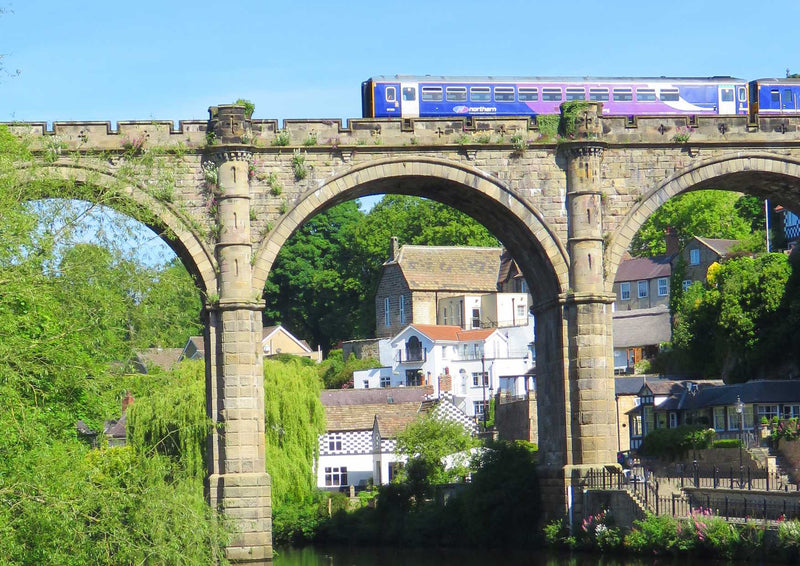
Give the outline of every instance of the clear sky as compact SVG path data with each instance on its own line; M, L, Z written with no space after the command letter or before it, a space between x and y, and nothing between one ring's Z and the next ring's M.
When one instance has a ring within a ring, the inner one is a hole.
M746 79L784 75L787 67L800 73L800 44L795 27L800 20L800 0L724 1L558 1L526 0L438 2L434 0L305 2L176 0L98 1L0 0L0 6L9 11L0 17L0 48L7 70L20 69L19 77L0 77L0 121L93 121L206 119L208 106L246 98L256 103L255 118L352 118L360 116L360 83L371 76L400 74L594 76L695 76L730 75Z

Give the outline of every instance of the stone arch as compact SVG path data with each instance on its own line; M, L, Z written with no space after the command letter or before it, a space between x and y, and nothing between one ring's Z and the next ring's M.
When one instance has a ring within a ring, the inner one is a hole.
M487 227L506 247L519 264L535 295L541 298L552 298L569 288L569 261L566 248L539 212L516 195L500 181L479 170L457 162L416 156L378 160L359 165L328 180L315 190L307 192L290 212L282 218L257 251L253 278L254 292L262 289L276 256L289 237L309 218L327 208L345 201L367 195L385 193L404 194L429 198L451 206L473 217Z
M173 205L156 200L138 183L132 183L125 188L125 195L132 203L154 215L152 219L133 218L147 226L159 235L166 228L173 237L161 235L166 244L175 252L203 292L216 292L216 261L212 250L207 247L201 236L187 225ZM94 185L104 188L110 188L119 182L113 171L105 168L63 162L59 161L51 164L38 164L35 170L27 165L20 168L27 173L29 179L34 181L36 172L43 170L49 171L52 179L59 179L85 185ZM44 197L49 198L69 198L69 195L59 195L57 189Z
M776 154L762 153L743 154L738 152L707 159L672 175L650 191L630 210L614 235L612 246L606 253L606 288L610 293L613 286L614 275L635 234L652 214L670 198L689 191L716 188L759 195L796 209L800 208L800 161Z

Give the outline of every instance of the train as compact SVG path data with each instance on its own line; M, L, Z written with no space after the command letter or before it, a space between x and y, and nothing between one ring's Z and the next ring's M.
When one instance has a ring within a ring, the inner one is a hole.
M535 116L541 114L558 114L562 103L572 101L596 101L603 103L603 115L719 115L800 114L800 78L765 78L749 81L728 76L700 77L605 77L564 78L552 77L458 77L397 75L372 77L362 83L362 116L368 118L400 117L405 118L428 117Z

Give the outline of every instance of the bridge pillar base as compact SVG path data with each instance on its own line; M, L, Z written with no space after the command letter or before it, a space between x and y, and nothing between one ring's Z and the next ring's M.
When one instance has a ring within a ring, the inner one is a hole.
M604 469L619 469L619 465L615 463L606 465L597 464L567 465L561 468L555 467L540 469L539 474L544 523L557 519L563 518L571 522L572 527L577 527L585 517L585 507L584 494L587 478L592 471L598 471Z
M207 481L208 498L212 506L222 511L226 519L234 522L238 530L225 549L226 558L233 564L244 564L252 566L272 564L271 479L267 472L262 473L240 473L212 474Z

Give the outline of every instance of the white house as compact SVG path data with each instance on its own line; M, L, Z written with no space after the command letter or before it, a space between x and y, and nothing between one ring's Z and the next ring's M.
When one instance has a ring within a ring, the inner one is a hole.
M382 357L382 368L354 372L354 387L360 388L402 387L407 386L430 386L435 399L447 393L452 396L454 405L472 418L480 418L493 395L501 390L512 396L522 396L533 387L534 359L529 345L532 341L532 333L525 327L464 330L458 326L411 324L389 341L388 359Z

